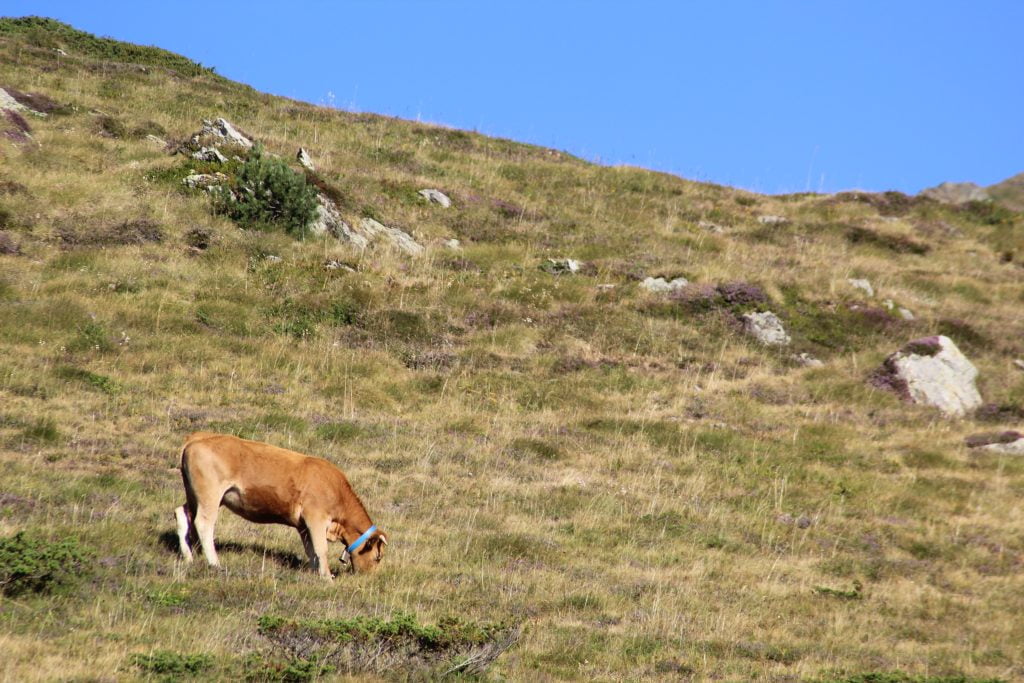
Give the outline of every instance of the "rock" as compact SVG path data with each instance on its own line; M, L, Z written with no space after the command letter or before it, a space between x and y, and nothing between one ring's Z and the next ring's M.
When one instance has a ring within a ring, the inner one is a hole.
M582 267L580 262L576 260L567 258L557 259L549 258L540 266L542 270L553 275L557 275L567 273L578 273Z
M276 255L265 255L265 261L273 264L280 263L283 259Z
M920 191L919 196L950 204L960 204L972 201L987 200L989 196L985 189L972 182L955 183L951 182L944 182L937 186Z
M934 406L948 416L959 417L979 407L983 402L975 384L978 371L947 336L933 336L912 341L886 359L881 367L872 374L871 381L875 386L894 391L905 400Z
M910 310L903 307L898 307L897 312L903 320L910 321L915 320L915 316Z
M869 280L861 278L848 278L847 280L850 285L856 289L862 290L870 297L874 297L874 290Z
M1015 359L1013 362L1014 366L1021 370L1024 370L1024 360L1020 359Z
M600 291L610 291L616 288L617 285L613 283L604 283L596 285L596 289Z
M722 234L726 232L725 228L719 225L712 222L702 220L697 223L698 227L711 233L716 234Z
M423 253L424 247L418 243L407 233L397 228L386 226L371 218L365 217L360 220L359 230L371 240L380 237L385 238L402 251L410 255L418 255Z
M342 262L337 260L332 259L325 262L324 268L328 270L342 270L346 272L356 272L356 270L350 266Z
M668 282L664 277L646 277L640 284L641 287L651 292L658 293L667 293L677 291L687 286L689 283L685 278L679 277Z
M310 233L315 236L330 235L344 241L350 242L361 249L367 247L369 243L366 237L354 231L343 219L335 203L324 194L318 193L317 198L318 202L317 215L309 226Z
M218 118L213 121L203 119L203 126L200 132L193 136L193 140L198 143L201 138L208 136L224 139L227 143L238 145L245 148L251 148L253 145L253 141L242 134L229 122L223 118Z
M968 448L988 452L1013 455L1024 455L1024 435L1016 431L1007 431L999 433L985 433L968 436L965 441Z
M202 147L197 151L191 154L191 158L202 161L210 162L227 163L227 158L214 147Z
M824 367L825 363L805 352L792 355L791 358L794 362L803 367L816 368Z
M460 240L453 238L444 241L443 246L448 249L459 251L462 249Z
M305 168L310 171L316 171L309 153L304 148L300 147L296 156L297 161Z
M0 88L0 110L9 110L26 112L33 115L46 118L47 114L35 110L22 104L5 89Z
M151 134L147 134L145 139L148 141L158 145L162 147L167 147L167 142L161 138L155 135Z
M788 219L782 216L772 215L762 215L757 219L760 224L767 225L778 225L788 223Z
M429 202L438 204L444 208L448 208L451 206L451 202L450 198L438 190L434 189L422 189L417 193Z
M222 185L228 181L228 177L222 173L218 172L213 174L203 174L193 173L186 177L182 180L183 184L191 188L198 189L203 189L209 192L213 192L218 186Z
M745 331L764 345L773 346L785 346L791 342L791 338L786 332L780 320L774 313L766 311L744 314L741 318L743 322Z

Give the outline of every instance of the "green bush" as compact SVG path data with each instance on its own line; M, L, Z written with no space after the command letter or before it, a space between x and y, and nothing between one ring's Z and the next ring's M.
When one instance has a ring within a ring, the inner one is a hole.
M221 189L216 196L216 208L244 228L279 228L298 237L304 237L309 225L316 215L317 206L316 189L307 181L305 176L294 171L281 159L263 156L262 146L257 145L248 158L241 166L229 187Z
M15 536L0 539L0 591L9 596L15 596L27 593L47 593L73 584L85 572L89 554L72 539L50 542L19 531Z
M149 655L139 654L134 655L131 660L133 665L146 672L165 676L176 677L198 674L211 668L213 664L213 659L210 655L202 654L182 654L171 651L157 651Z

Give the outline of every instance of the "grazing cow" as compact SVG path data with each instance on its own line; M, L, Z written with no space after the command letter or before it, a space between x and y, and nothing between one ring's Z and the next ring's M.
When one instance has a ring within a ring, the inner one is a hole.
M376 528L345 476L337 467L323 459L233 436L198 431L187 437L181 455L180 465L187 503L175 510L180 548L185 561L192 562L192 549L197 539L210 566L219 566L214 540L214 529L221 504L250 522L284 524L297 529L312 567L324 578L332 579L327 556L327 542L341 540L347 546L341 560L349 563L350 571L368 571L377 568L387 541L385 534Z

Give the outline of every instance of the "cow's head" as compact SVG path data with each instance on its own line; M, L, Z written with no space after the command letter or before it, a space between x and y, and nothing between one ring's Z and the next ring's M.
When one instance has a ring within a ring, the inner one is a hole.
M348 563L351 572L367 572L375 570L382 559L387 540L386 534L382 530L375 530L353 553L346 549L342 555L342 563Z

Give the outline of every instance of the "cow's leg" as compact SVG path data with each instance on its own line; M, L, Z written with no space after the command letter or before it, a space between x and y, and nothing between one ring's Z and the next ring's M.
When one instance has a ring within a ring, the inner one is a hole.
M180 551L185 562L190 563L193 561L193 554L191 548L195 540L195 530L189 519L189 516L184 505L175 509L175 513Z
M327 534L328 520L314 520L306 519L304 521L312 546L314 559L312 563L314 568L320 576L329 580L334 579L330 571L327 553L328 544L327 539Z
M214 543L214 531L219 509L219 500L213 504L199 503L196 515L193 521L197 530L203 553L209 565L215 567L220 566Z
M303 522L298 530L307 558L311 566L316 570L318 564L318 560L313 546L310 532L308 527Z

